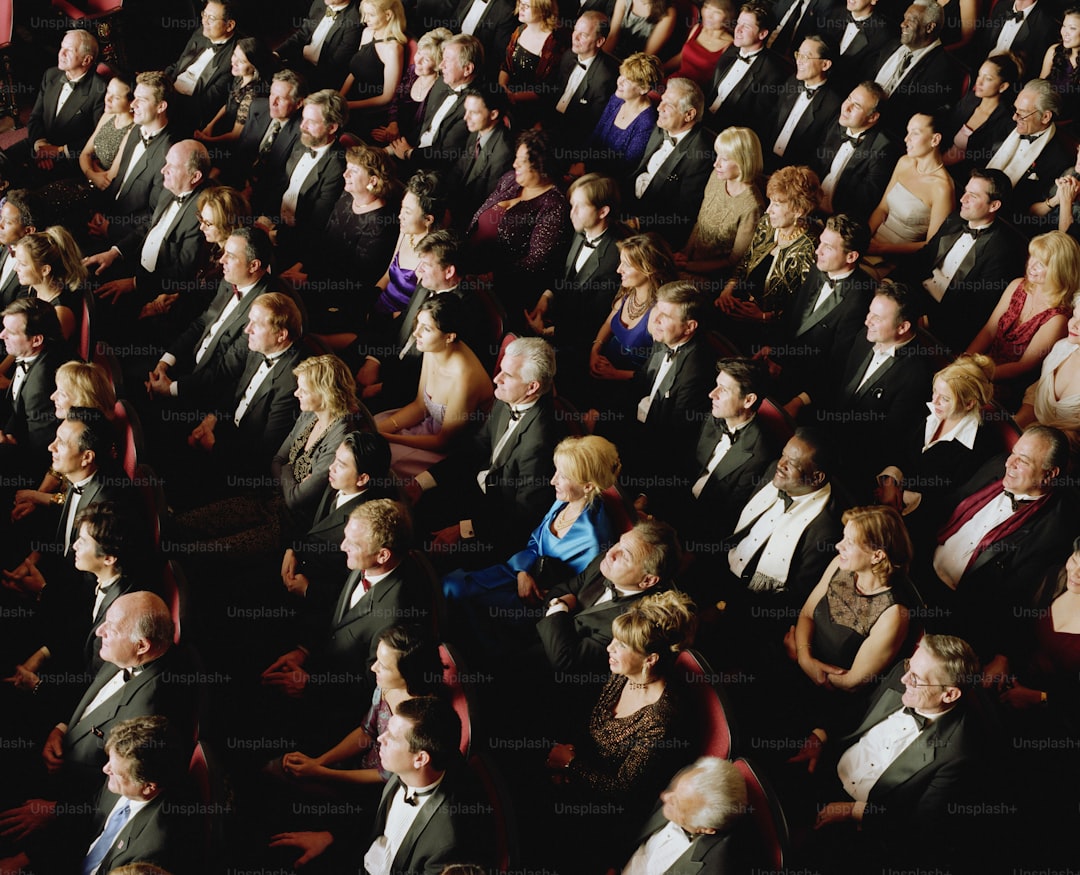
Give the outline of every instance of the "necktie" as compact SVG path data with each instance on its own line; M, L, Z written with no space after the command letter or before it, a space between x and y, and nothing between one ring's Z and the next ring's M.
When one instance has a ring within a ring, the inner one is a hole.
M793 505L793 497L784 490L778 490L778 495L784 504L784 513Z
M518 410L512 407L509 407L509 416L511 421L519 421L523 414L523 411Z
M260 147L259 152L260 157L264 157L271 149L276 138L282 127L282 121L275 119L271 123Z
M1011 508L1014 513L1019 510L1021 506L1025 505L1031 502L1031 499L1017 499L1014 494L1008 490L1004 490L1003 494L1010 500Z
M665 355L665 361L673 361L679 352L679 348L671 348L669 347Z
M242 294L237 285L233 284L232 287L233 293L237 301L242 298Z
M482 148L481 143L479 136L478 137L474 149L474 160L479 157Z
M125 799L122 805L111 813L97 842L85 857L82 869L83 875L88 875L98 868L126 823L130 813L130 803Z
M134 676L134 671L129 668L123 668L122 671L123 680L125 683L131 680Z
M903 708L903 713L911 717L914 721L921 732L924 729L928 722L928 718L909 707Z
M371 588L371 583L367 579L364 573L362 571L361 577L359 583L362 589L365 594L369 592Z

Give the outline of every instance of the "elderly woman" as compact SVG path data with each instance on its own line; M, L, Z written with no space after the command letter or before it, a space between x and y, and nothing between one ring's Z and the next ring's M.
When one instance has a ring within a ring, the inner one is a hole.
M1057 342L1043 361L1041 378L1029 387L1024 396L1022 406L1014 418L1022 429L1034 423L1059 428L1068 435L1074 456L1080 451L1080 355L1075 354L1080 347L1080 293L1073 298L1073 309L1068 325L1068 336Z
M557 157L546 133L528 129L519 135L513 169L505 174L474 216L468 230L471 272L481 274L493 272L495 289L508 314L516 319L561 273L568 243L572 233L567 200L555 183L562 175Z
M442 43L453 35L447 28L437 28L424 34L418 41L413 61L408 67L389 105L388 111L389 123L384 127L377 127L372 132L372 137L378 144L387 144L401 136L411 143L417 140L428 94L439 77L442 55Z
M110 81L105 94L105 111L79 156L80 169L89 183L99 190L106 189L115 177L119 167L115 160L122 150L126 138L134 123L131 107L133 89L130 81L115 75Z
M420 171L409 179L400 203L397 243L387 267L377 284L381 291L374 305L374 312L382 316L396 316L406 310L418 283L416 268L420 262L415 245L431 231L440 229L447 207L442 195L438 175L428 171Z
M778 320L816 261L811 213L819 206L820 185L816 174L805 166L788 166L780 169L770 177L766 191L769 203L764 215L758 223L749 247L732 277L714 303L726 319L738 324L740 332L755 324L762 325Z
M675 254L675 262L684 277L693 281L711 282L714 274L728 271L741 261L748 248L764 208L764 200L756 184L764 168L760 140L750 128L730 127L717 136L713 147L717 155L714 165L714 172L707 183L696 223L683 250Z
M72 235L63 226L50 226L43 231L26 235L15 246L15 267L20 285L30 288L30 295L52 304L56 310L64 338L69 341L74 334L81 318L82 306L80 290L87 277L87 270L83 263L82 254Z
M511 612L517 609L523 620L529 616L520 610L522 602L536 606L552 583L582 572L591 561L617 538L617 532L600 494L616 483L621 467L617 448L603 437L589 435L581 437L569 437L560 442L554 452L555 474L552 479L556 500L530 538L527 546L504 563L472 572L459 569L443 578L443 592L449 601L468 601L471 606L488 610L501 608Z
M659 61L655 56L638 52L629 56L621 63L615 91L605 107L589 139L585 163L590 170L609 173L620 178L632 171L644 155L649 138L657 122L657 110L648 96L659 87L663 74Z

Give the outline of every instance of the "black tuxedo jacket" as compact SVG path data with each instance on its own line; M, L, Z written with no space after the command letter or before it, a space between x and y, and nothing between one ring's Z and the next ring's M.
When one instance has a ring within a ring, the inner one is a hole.
M485 71L477 70L478 75L486 71L488 79L497 80L498 72L505 57L505 48L508 44L512 33L519 23L515 11L515 5L507 0L491 0L473 31L473 35L483 44L485 51ZM454 23L449 26L453 33L462 33L461 26L473 4L473 0L461 0L457 5Z
M1054 43L1060 40L1059 21L1055 12L1055 7L1045 2L1037 2L1028 14L1018 30L1009 50L1023 61L1024 69L1034 72L1036 68L1040 68L1047 49ZM974 70L987 57L993 53L1007 15L1011 14L1013 5L1012 0L999 0L994 7L989 22L984 26L977 27L966 56Z
M27 296L27 289L19 284L17 271L13 269L6 282L0 285L0 309L4 308L18 298ZM6 247L0 247L0 270L11 259L14 265L14 256L11 255ZM4 347L0 342L0 348Z
M896 89L881 109L882 124L899 135L906 131L907 124L913 113L935 111L952 104L959 96L964 75L961 67L946 51L943 46L939 45L925 54L910 67ZM881 68L901 44L898 38L884 47L868 71L867 78L874 79Z
M295 223L293 227L279 226L279 240L283 231L294 246L302 246L305 241L315 246L322 235L335 205L344 190L345 149L335 141L322 155L301 186L298 194L295 212ZM298 140L275 182L271 183L266 192L263 212L272 217L280 216L282 198L289 187L291 174L302 155L303 146Z
M815 266L811 268L806 280L798 290L792 302L784 311L773 357L783 368L782 381L792 395L805 390L812 399L821 397L827 386L839 379L852 345L865 330L864 322L874 293L875 281L859 267L849 276L833 282L833 291L818 309L814 308L827 276Z
M1065 143L1061 132L1055 128L1054 135L1013 187L1013 191L1009 201L1012 211L1014 225L1019 229L1031 228L1030 234L1043 229L1031 224L1029 210L1030 206L1043 200L1047 197L1056 179L1075 164L1075 154Z
M457 102L442 120L431 145L427 147L416 147L410 160L418 169L445 168L453 165L464 153L469 134L464 117L464 92L468 89L463 89L457 93ZM435 83L428 96L419 130L421 134L426 131L446 98L453 92L440 77ZM489 5L500 4L503 0L490 0Z
M226 103L233 81L231 69L231 58L240 35L235 30L232 36L215 49L213 57L196 82L195 87L190 97L175 92L172 99L176 106L171 108L172 113L178 120L182 120L184 132L204 127ZM167 68L166 73L174 80L197 59L212 44L203 34L200 27L195 30L185 46L176 63Z
M793 13L779 33L775 30L769 34L768 40L771 44L771 49L781 56L790 57L790 53L798 50L804 38L809 35L824 34L837 5L835 0L810 0L805 11L800 14L798 10ZM802 0L780 0L773 6L773 16L777 28L791 7Z
M57 67L48 69L43 76L37 97L27 123L28 132L27 140L31 149L40 138L58 146L67 146L70 157L75 161L93 132L104 111L104 97L108 81L89 70L76 85L66 101L61 112L57 115L56 108L66 75Z
M880 201L900 153L892 139L878 124L866 132L836 183L832 197L833 213L847 213L866 222ZM847 132L837 122L831 129L817 153L817 159L812 165L822 180L828 175L833 161Z
M783 156L776 155L773 148L791 113L802 90L802 84L792 76L782 87L776 106L772 124L762 144L767 164L774 169L782 166L809 164L820 145L837 121L843 98L827 83L819 88L797 124L789 139Z
M702 421L711 405L708 395L716 380L716 356L700 329L679 349L671 365L657 389L644 424L648 439L659 453L681 455L688 453ZM635 379L635 409L628 413L635 418L637 401L650 393L657 374L669 351L665 344L654 343L652 355Z
M18 398L14 398L12 384L5 390L0 403L0 422L4 423L1 431L14 437L17 443L15 449L20 462L34 466L28 470L44 470L48 468L50 456L48 447L55 437L59 421L55 415L55 406L50 397L55 389L55 371L72 356L62 344L54 343L34 360L21 386Z
M233 151L236 158L236 173L246 175L251 171L255 162L259 161L257 172L260 177L272 179L284 171L284 166L299 139L301 118L299 110L284 123L266 157L259 160L259 147L273 120L270 115L268 97L257 97L252 102L248 117Z
M670 867L654 875L729 875L733 873L747 871L750 862L745 856L745 844L738 833L738 821L735 828L718 833L698 835L691 843L687 851L675 860ZM662 811L662 803L658 803L638 837L634 851L670 823Z
M896 30L881 14L875 11L861 26L844 53L840 53L840 46L850 18L844 5L837 5L828 20L824 34L837 53L830 71L830 81L837 85L841 91L848 92L866 78L867 68L877 57L886 44L893 38Z
M654 127L641 162L627 180L626 203L629 212L640 217L642 232L655 231L667 240L673 249L679 249L685 243L696 220L704 190L710 174L715 157L711 147L713 136L698 124L680 140L673 151L657 170L640 199L635 195L635 181L640 174L646 172L649 159L663 142L663 131Z
M585 346L611 311L613 300L621 284L621 279L617 273L620 257L617 245L620 235L617 226L609 226L582 266L580 271L576 270L576 263L584 243L584 233L576 232L572 237L562 277L553 286L555 318L560 346Z
M949 216L935 235L912 261L908 285L923 299L932 334L957 353L963 351L986 322L1009 282L1022 273L1026 254L1026 246L1018 234L1001 220L995 221L987 231L982 232L961 264L940 302L936 301L921 286L944 261L950 250L961 236L967 224L957 212Z
M313 33L326 13L326 4L321 0L313 0L306 19L278 48L278 54L303 72L309 77L311 91L327 88L339 90L348 74L348 65L359 44L363 29L358 2L350 2L334 21L323 43L318 62L314 67L303 58L302 49L310 43Z
M751 69L725 99L716 113L709 111L718 94L719 85L738 58L739 51L725 51L718 61L710 87L706 91L705 103L706 123L711 130L720 131L730 126L744 126L752 128L763 139L772 119L771 112L761 111L775 101L788 74L787 66L779 55L764 48L752 61ZM645 155L652 154L651 143Z
M167 125L162 131L155 135L139 159L129 179L125 179L135 147L139 140L139 128L133 129L119 158L119 169L116 177L104 192L105 213L110 220L109 241L115 243L127 236L133 229L149 221L153 207L157 203L164 188L162 172L168 151L173 143L172 125Z
M550 124L563 142L579 143L584 141L594 129L615 89L619 64L616 58L601 50L589 65L582 80L562 114L553 108L561 98L578 61L577 57L571 50L564 53L557 66L551 82L551 95Z
M479 155L475 155L478 133L469 135L462 153L450 174L455 190L451 199L456 224L463 229L467 227L473 215L495 187L498 181L512 166L515 149L508 129L500 122L496 126L484 145Z

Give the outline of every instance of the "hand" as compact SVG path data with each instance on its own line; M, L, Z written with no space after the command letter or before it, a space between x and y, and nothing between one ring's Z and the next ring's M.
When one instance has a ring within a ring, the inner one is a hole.
M790 626L784 637L783 642L786 654L790 660L797 662L798 660L795 632L795 626Z
M282 273L281 277L286 280L297 286L301 286L307 283L309 274L302 271L302 264L298 263Z
M830 686L830 676L847 674L847 670L815 659L807 648L799 650L798 659L799 666L816 686Z
M283 557L280 573L283 579L287 576L295 574L298 562L295 552L292 548L287 548Z
M300 649L295 649L285 654L277 660L262 673L262 681L264 685L280 687L285 694L294 697L300 696L308 683L309 676L302 667L308 655Z
M679 251L673 254L673 260L677 268L685 268L688 263L688 258L684 252Z
M1019 710L1024 710L1042 705L1042 691L1016 684L1000 694L999 701L1006 706Z
M10 677L2 679L6 683L11 683L15 689L30 691L32 692L40 680L38 675L27 667L23 665L17 665L15 668L15 673Z
M35 564L27 564L25 573L21 574L3 571L3 586L13 590L20 594L36 598L46 586L45 580Z
M522 571L517 574L517 585L519 598L531 605L538 605L542 601L543 593L539 588L534 578L528 572Z
M87 181L98 190L105 190L110 185L112 178L107 171L101 170L93 170L87 174Z
M304 574L294 573L283 578L286 587L289 593L299 596L305 597L311 581Z
M1067 209L1076 199L1078 188L1080 188L1080 178L1068 176L1057 180L1059 204L1063 209Z
M423 494L423 490L416 480L412 479L402 489L403 495L409 505L415 506L420 500Z
M903 512L903 491L893 477L886 475L882 475L878 479L874 494L876 499L880 504L892 507L899 512Z
M42 758L47 769L50 773L54 773L60 769L63 764L63 742L66 731L58 726L53 728L47 737L42 749Z
M169 378L167 374L162 371L157 369L148 373L148 379L144 385L147 391L150 396L158 395L163 397L167 397L171 395L171 387L174 381Z
M368 358L357 372L355 377L357 384L366 387L371 386L377 383L379 379L380 363L376 360L372 358Z
M591 357L590 362L590 371L595 378L602 379L613 379L616 369L607 357L596 353L595 357Z
M212 414L208 414L192 432L188 439L188 444L194 448L197 446L207 453L212 452L215 442L214 429L216 425L216 417Z
M115 249L111 248L102 252L87 257L83 259L83 265L88 268L96 266L94 273L95 276L99 276L120 258L120 253Z
M154 299L143 306L138 317L140 319L149 318L162 315L170 311L173 305L179 298L179 293L161 294Z
M303 866L323 853L335 841L331 832L292 832L280 833L272 836L269 843L269 847L293 847L303 850L302 855L295 860L293 865L297 867ZM308 47L304 47L306 53Z
M386 148L389 153L400 160L405 160L411 147L408 142L403 136L396 139L392 140Z
M586 169L584 162L574 162L569 168L567 175L574 179L578 178L585 174Z
M813 774L817 766L823 747L823 743L821 739L817 734L812 732L808 736L797 753L792 757L788 759L788 763L795 763L806 762L808 774Z
M793 419L795 419L804 406L802 399L797 396L782 406L782 409Z
M88 224L88 233L91 237L100 239L106 237L109 229L109 220L101 213L95 213L91 218Z
M293 752L282 756L282 767L286 774L295 777L309 777L317 775L323 766L321 758L313 758L300 752Z
M378 127L372 130L371 134L372 138L376 143L385 144L396 138L398 134L398 130L396 122L392 122L387 126Z
M572 613L576 610L578 602L576 597L572 594L567 594L560 596L558 600L567 606L568 611Z
M22 851L17 854L6 858L0 859L0 875L26 875L30 870L31 861L28 855Z
M96 294L101 299L115 303L123 296L132 292L135 288L135 279L128 277L109 281L103 284L97 289Z
M37 798L28 800L21 805L3 812L0 816L0 836L8 837L15 842L19 842L41 829L54 819L56 805L55 801Z
M437 531L431 546L431 551L439 553L447 553L451 552L451 548L462 540L460 525L453 525Z
M984 689L994 688L1001 691L1010 684L1010 668L1008 658L1001 654L997 654L984 665L982 673L982 685Z
M818 812L814 828L818 829L831 823L838 823L856 819L854 815L854 802L846 801L829 803L821 807Z
M28 516L36 509L37 505L31 501L25 500L21 501L17 499L13 506L10 517L13 523L22 519Z
M575 747L571 744L559 744L552 748L546 760L546 764L549 769L558 770L565 769L575 757Z

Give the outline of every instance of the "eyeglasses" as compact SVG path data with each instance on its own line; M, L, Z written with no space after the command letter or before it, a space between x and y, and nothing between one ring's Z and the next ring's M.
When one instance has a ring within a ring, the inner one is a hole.
M1033 115L1037 114L1039 111L1037 109L1025 114L1020 114L1019 110L1014 110L1012 117L1017 120L1021 121L1025 120Z
M924 681L911 671L911 659L903 659L904 677L909 678L903 683L917 688L924 687L936 687L947 688L953 684L928 683Z
M200 227L206 228L210 228L215 227L215 223L207 220L200 216L198 219L198 223Z

